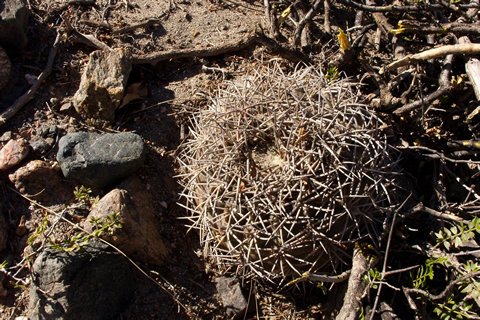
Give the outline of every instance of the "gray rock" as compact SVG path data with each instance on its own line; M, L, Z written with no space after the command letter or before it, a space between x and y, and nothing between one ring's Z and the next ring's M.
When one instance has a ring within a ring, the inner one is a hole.
M132 297L133 291L132 271L126 259L118 253L107 251L107 245L97 242L92 242L82 248L82 251L66 253L62 251L47 249L38 256L33 265L32 274L33 279L30 290L29 315L30 320L41 319L117 319L128 304Z
M248 304L241 290L240 284L238 282L236 278L230 277L218 277L216 287L217 291L221 299L223 305L226 309L226 313L227 317L232 318L238 318L242 316L247 310Z
M57 159L65 177L74 179L88 187L101 189L119 181L124 178L128 177L141 167L144 162L146 150L142 139L139 135L132 133L117 133L107 134L85 133L72 133L61 138L59 142L59 150L57 154Z
M91 218L95 218L104 221L114 212L119 214L118 218L123 224L122 228L117 228L113 230L112 234L103 233L101 237L116 246L129 256L148 264L161 265L168 254L168 251L157 229L155 219L155 212L151 196L142 184L138 178L133 176L111 191L102 198L88 216L83 228L89 232L95 231L95 225L91 223Z
M92 123L100 123L105 122L110 123L115 120L115 111L121 103L125 92L125 88L132 66L132 61L131 54L126 50L122 48L118 48L110 51L99 50L95 51L90 54L90 59L82 75L80 85L73 99L73 103L77 112Z
M46 139L36 136L38 137L31 137L33 138L29 141L30 147L31 147L33 152L37 155L42 155L48 152L52 147L55 142L56 141L52 138L46 138Z
M19 0L5 0L0 2L0 45L4 47L7 51L12 50L21 50L27 43L27 38L25 33L28 23L29 12L23 1Z

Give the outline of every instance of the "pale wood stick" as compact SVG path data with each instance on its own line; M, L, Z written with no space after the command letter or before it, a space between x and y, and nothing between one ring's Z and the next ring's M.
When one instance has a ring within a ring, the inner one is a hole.
M419 53L405 56L404 58L396 61L388 65L382 69L380 73L396 69L400 67L421 61L443 57L449 54L480 54L480 44L472 43L468 44L464 44L448 45L432 49Z

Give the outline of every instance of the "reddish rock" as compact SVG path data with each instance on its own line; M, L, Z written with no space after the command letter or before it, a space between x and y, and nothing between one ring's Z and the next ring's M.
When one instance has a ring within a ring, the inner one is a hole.
M29 147L27 141L23 139L19 139L17 140L10 140L0 151L0 170L7 170L14 166L18 164L24 159L28 156L29 151Z
M106 222L107 217L113 213L119 213L118 219L123 223L123 227L114 229L112 234L103 233L100 237L113 244L133 259L137 259L145 263L156 265L161 265L168 254L168 250L165 245L157 229L155 219L155 212L152 203L151 196L140 182L138 178L133 177L128 179L117 188L111 191L102 198L88 216L85 223L84 228L89 232L95 231L95 225L91 223L91 218L99 219Z
M64 203L73 200L73 186L63 178L59 168L55 168L55 164L39 160L33 160L18 169L13 173L9 175L9 178L19 192L28 196L34 200L50 205L51 204Z

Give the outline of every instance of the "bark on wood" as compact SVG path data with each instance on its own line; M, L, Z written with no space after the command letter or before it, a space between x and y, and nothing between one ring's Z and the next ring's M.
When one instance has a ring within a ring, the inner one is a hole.
M466 61L465 66L467 74L469 77L476 96L477 100L480 100L480 60L476 58L470 57L466 57ZM459 44L463 44L470 43L469 37L465 36L459 39Z
M449 54L480 54L480 44L474 43L476 44L463 44L449 45L443 46L425 51L417 54L408 55L402 59L394 62L385 67L385 70L393 70L403 66L425 60L438 58L443 57Z
M361 309L361 298L364 292L366 285L363 279L363 277L367 271L368 264L360 249L355 249L353 257L352 270L348 282L348 286L347 291L344 298L344 302L342 307L339 313L335 319L338 320L353 320L357 319Z

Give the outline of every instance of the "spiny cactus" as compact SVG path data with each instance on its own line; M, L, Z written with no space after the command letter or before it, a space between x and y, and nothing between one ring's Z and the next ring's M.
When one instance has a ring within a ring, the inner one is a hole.
M210 257L221 272L233 271L242 276L272 280L296 277L305 272L316 273L334 273L351 262L352 244L359 241L377 242L390 210L401 201L397 178L399 174L399 153L387 144L383 122L368 105L359 103L360 95L357 85L344 79L328 81L319 68L301 65L291 72L285 71L279 62L272 62L250 72L242 81L228 82L212 97L207 109L191 115L191 138L182 145L179 158L184 204L188 210L189 227L198 230L206 259Z

